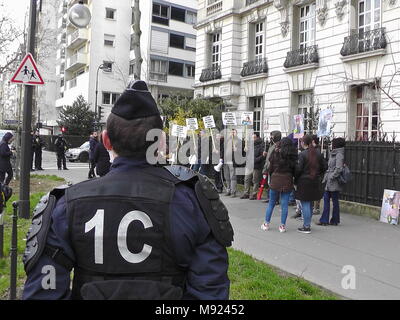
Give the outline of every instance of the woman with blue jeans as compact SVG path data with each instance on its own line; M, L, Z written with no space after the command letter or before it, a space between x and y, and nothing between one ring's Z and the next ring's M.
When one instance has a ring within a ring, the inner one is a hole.
M303 219L303 226L297 229L300 233L311 233L312 202L321 199L324 191L322 184L322 178L327 168L326 163L321 154L312 144L313 138L311 135L305 135L302 140L302 146L304 150L300 153L295 176L295 183L297 187L295 194L296 199L300 200L302 209Z
M340 184L338 179L343 169L344 164L345 142L344 138L336 138L332 140L332 149L329 160L328 165L328 169L325 175L323 183L326 183L325 191L324 196L324 205L323 212L319 222L317 225L327 226L325 225L333 225L337 226L340 222L339 196L342 189L342 185ZM333 210L331 219L329 221L330 211L330 199L332 199L333 206Z
M262 230L267 231L270 227L270 223L273 211L280 194L281 212L281 222L279 228L280 232L286 232L286 223L288 211L289 196L293 189L293 179L298 155L296 148L289 138L285 138L276 144L275 150L274 150L269 159L270 163L268 171L271 177L270 186L270 200L266 212L265 221L261 226Z

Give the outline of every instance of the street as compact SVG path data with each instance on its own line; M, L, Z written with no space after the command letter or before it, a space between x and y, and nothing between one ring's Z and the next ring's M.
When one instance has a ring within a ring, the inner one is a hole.
M291 274L302 277L309 281L321 286L349 299L400 299L400 244L399 240L400 231L397 227L379 222L368 218L342 213L342 220L340 225L323 227L313 225L311 234L301 234L296 231L302 222L289 217L294 214L294 207L290 207L286 233L278 233L280 208L275 208L270 231L262 231L260 226L263 221L267 204L257 201L244 200L222 196L221 198L229 209L230 217L235 233L233 247L250 255L255 258ZM61 176L74 184L87 179L88 169L88 163L67 163L68 171L57 169L55 153L43 151L43 165L44 171L36 171L32 174L45 174ZM345 289L346 285L345 277L353 268L355 272L355 288ZM320 216L313 216L315 222Z

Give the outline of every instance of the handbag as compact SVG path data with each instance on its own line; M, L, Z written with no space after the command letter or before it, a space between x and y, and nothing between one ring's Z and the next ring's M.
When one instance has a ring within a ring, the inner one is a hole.
M342 171L338 178L339 185L340 184L346 184L351 180L352 176L351 172L349 168L345 163L342 170Z

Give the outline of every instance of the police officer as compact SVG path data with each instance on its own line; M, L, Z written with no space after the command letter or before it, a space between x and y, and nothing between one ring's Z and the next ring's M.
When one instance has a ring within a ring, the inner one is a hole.
M66 166L66 160L65 153L68 148L68 144L64 138L62 133L60 133L55 142L57 158L57 164L58 170L61 170L63 168L64 170L68 170L68 168Z
M34 136L33 143L33 148L35 156L35 169L38 170L44 170L42 167L42 149L44 146L45 145L42 138L40 136L38 131L36 131Z
M162 121L156 104L144 81L136 81L131 83L115 104L107 121L107 129L103 134L104 144L115 156L110 172L103 177L82 182L73 186L55 189L42 199L35 210L31 228L27 236L27 245L23 260L27 276L22 299L229 299L228 259L226 247L230 246L233 239L233 232L226 209L214 187L206 178L187 168L175 165L162 167L150 165L146 159L146 151L152 143L146 141L146 133L152 129L162 130ZM70 290L70 274L74 270L73 288Z

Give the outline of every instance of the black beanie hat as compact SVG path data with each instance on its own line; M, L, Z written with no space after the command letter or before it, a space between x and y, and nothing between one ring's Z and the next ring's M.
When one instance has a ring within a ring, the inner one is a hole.
M131 120L139 118L143 118L153 116L160 115L157 105L150 92L145 82L140 80L137 80L130 83L127 88L118 99L112 108L111 112L127 120Z

